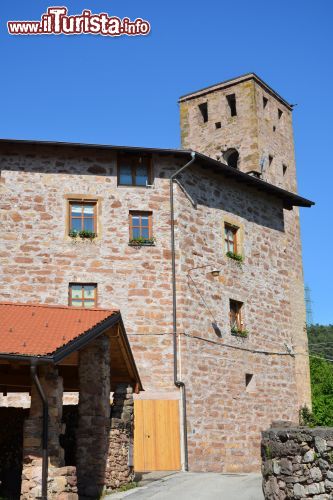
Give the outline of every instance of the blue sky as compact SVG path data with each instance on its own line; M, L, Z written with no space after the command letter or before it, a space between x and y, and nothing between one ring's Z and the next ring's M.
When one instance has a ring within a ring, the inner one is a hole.
M333 245L331 184L333 180L332 155L331 151L333 106L332 91L333 67L332 62L333 4L332 0L301 0L270 2L259 0L233 2L220 0L168 0L74 1L60 2L9 0L0 3L0 39L1 67L0 90L0 137L137 145L157 147L180 147L180 137L177 99L180 95L247 72L255 72L290 102L298 104L294 112L294 122L299 193L316 201L315 208L301 210L305 281L311 287L315 322L326 324L333 323L333 269L330 252ZM151 22L152 32L148 37L126 38L111 38L87 36L12 37L7 34L6 21L12 19L39 19L50 5L66 5L71 14L79 14L84 7L97 13L104 12L121 17L141 17Z

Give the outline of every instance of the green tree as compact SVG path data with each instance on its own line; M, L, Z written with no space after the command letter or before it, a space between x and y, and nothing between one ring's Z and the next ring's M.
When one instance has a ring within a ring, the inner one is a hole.
M302 414L304 422L309 425L326 426L333 426L333 363L325 359L333 359L333 325L311 325L308 329L308 335L310 359L311 388L312 392L312 414L307 410L303 410Z
M324 360L311 357L310 360L311 384L312 394L312 417L315 425L324 426L333 426L333 364Z

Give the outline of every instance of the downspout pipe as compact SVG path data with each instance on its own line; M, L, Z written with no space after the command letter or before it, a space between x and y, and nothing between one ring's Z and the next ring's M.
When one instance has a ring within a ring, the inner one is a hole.
M42 441L42 497L41 495L42 500L47 500L47 496L48 466L48 419L49 411L47 398L45 394L39 379L37 372L37 364L35 360L31 364L31 375L33 382L42 401L43 411L43 418Z
M177 338L177 304L176 281L176 268L175 245L175 231L174 208L174 193L173 186L175 178L183 171L192 165L196 159L196 152L191 152L191 160L173 174L170 176L170 198L171 232L171 249L172 271L172 294L173 316L173 349L174 371L174 385L182 390L182 395L183 423L182 421L183 429L184 462L184 469L188 472L188 455L187 432L186 396L186 387L184 382L178 379L178 361Z

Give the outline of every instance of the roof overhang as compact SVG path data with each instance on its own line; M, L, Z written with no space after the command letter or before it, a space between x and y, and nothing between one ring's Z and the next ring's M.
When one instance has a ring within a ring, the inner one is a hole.
M29 391L31 386L30 373L29 368L31 364L54 364L58 366L60 375L64 378L64 391L77 391L79 387L78 375L77 371L79 360L79 351L85 348L101 335L107 335L110 340L110 347L111 369L110 373L112 390L116 387L117 383L126 382L132 385L136 392L143 390L141 381L127 336L120 312L111 315L105 320L89 329L63 345L49 355L25 354L4 352L0 336L0 391L17 392ZM30 336L35 332L27 332ZM48 306L54 310L55 306ZM32 307L44 307L35 305ZM61 307L62 310L67 308Z
M235 78L229 79L224 81L184 95L179 98L179 102L183 102L200 97L202 97L210 93L237 85L238 84L251 80L255 81L258 85L262 87L267 93L273 96L284 105L292 112L293 105L289 103L279 94L267 84L257 75L254 73L246 73Z
M283 207L291 210L293 206L306 207L311 207L314 202L291 192L285 190L239 170L229 166L200 153L195 152L196 158L196 163L208 170L212 170L215 173L235 180L259 191L264 192L279 199L283 202ZM184 163L192 158L193 150L169 149L110 145L44 141L30 140L0 139L0 146L22 146L51 147L69 149L97 150L117 152L124 152L136 154L152 154L172 156L184 159Z

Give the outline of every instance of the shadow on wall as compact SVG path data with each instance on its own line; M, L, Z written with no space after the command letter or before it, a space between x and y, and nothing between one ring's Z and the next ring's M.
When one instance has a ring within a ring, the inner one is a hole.
M253 223L281 232L285 232L284 221L284 217L282 201L245 185L237 183L236 181L213 173L208 176L206 170L198 166L195 166L180 175L179 180L184 192L198 205L202 205L206 207L224 211L231 213Z
M22 468L23 448L23 426L25 418L29 416L29 410L21 408L3 408L0 408L0 498L5 498L11 500L15 500L20 498Z

